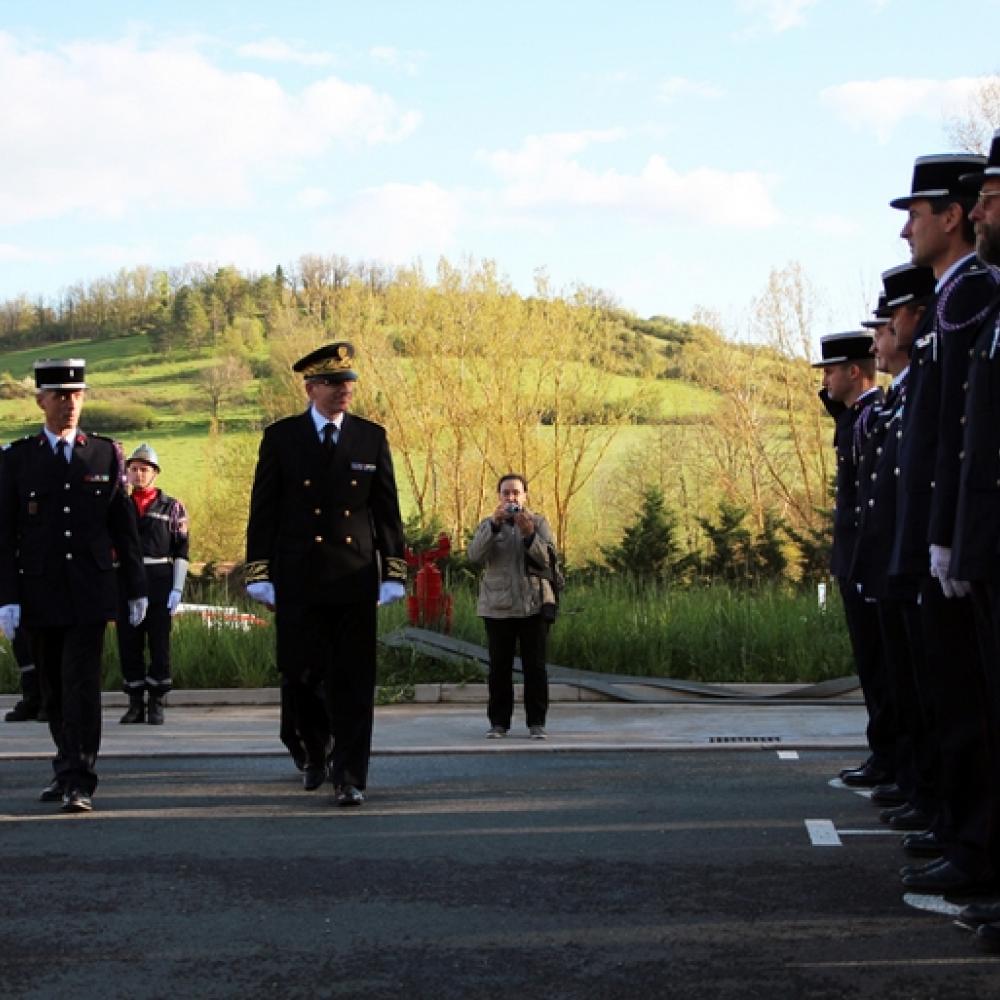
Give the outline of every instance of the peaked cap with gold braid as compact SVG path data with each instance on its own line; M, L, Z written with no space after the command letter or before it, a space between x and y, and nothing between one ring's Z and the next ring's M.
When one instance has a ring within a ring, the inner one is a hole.
M301 373L306 380L320 378L337 382L356 381L358 377L352 366L355 353L353 344L344 341L329 344L315 350L297 361L293 366L293 371Z

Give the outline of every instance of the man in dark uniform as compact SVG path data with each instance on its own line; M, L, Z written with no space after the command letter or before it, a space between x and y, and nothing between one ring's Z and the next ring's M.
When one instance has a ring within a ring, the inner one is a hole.
M145 580L135 516L125 492L124 462L120 446L106 438L77 430L86 387L82 359L37 361L34 365L38 404L46 417L42 432L11 444L0 468L0 629L9 637L22 621L32 635L43 700L55 746L54 778L41 794L42 801L61 801L64 811L87 812L98 780L95 768L101 732L101 652L106 623L116 615L118 583L126 588L133 623L138 624L146 612Z
M954 576L950 564L959 482L965 388L973 339L995 291L994 279L973 255L974 233L968 215L975 201L961 185L960 175L981 169L986 158L969 154L943 154L916 159L910 193L889 203L908 214L900 235L910 244L912 263L932 267L936 280L935 298L915 334L910 360L906 403L900 428L895 530L889 573L902 596L911 647L924 649L916 678L922 703L932 704L939 763L941 812L935 826L943 851L942 859L921 867L905 867L901 874L904 886L912 890L961 893L978 891L994 874L986 848L988 797L981 761L987 752L983 667L976 641L974 609L968 595L968 584Z
M286 678L294 716L304 750L304 788L317 789L327 776L328 741L332 739L331 776L338 806L360 805L364 800L372 734L375 677L377 604L403 598L406 575L403 531L390 452L384 427L348 413L357 376L353 369L354 347L339 341L312 352L292 367L303 376L310 406L303 414L278 421L264 430L252 491L247 536L247 590L251 597L276 610L278 668Z
M888 571L894 533L897 442L896 434L905 403L909 350L913 332L935 288L932 269L905 264L887 270L882 276L884 291L879 300L885 323L875 328L873 349L878 370L890 374L893 380L862 449L858 467L858 529L851 575L865 596L876 600L888 686L896 723L896 783L906 801L883 811L881 818L896 830L923 831L930 827L937 810L929 736L915 684L913 658L922 652L910 648L901 607L890 585Z
M164 720L163 699L172 687L170 664L170 637L172 618L180 604L189 564L188 516L183 504L153 485L160 471L157 453L144 442L128 457L127 470L131 499L136 509L150 603L145 619L137 628L129 625L127 604L120 600L117 627L118 646L125 693L129 696L129 707L119 721L123 724L143 723L160 726ZM146 645L149 649L149 670L146 669ZM148 694L148 707L143 703L146 690Z
M823 369L823 386L818 395L836 423L834 438L837 460L834 521L830 569L839 586L856 668L864 696L869 719L866 734L871 753L868 761L860 767L843 770L840 776L845 783L858 786L872 786L893 781L895 732L890 705L887 700L877 613L874 602L859 594L850 572L856 537L857 463L861 446L882 398L882 392L875 384L875 363L871 353L873 336L867 331L850 331L821 337L821 359L813 365Z

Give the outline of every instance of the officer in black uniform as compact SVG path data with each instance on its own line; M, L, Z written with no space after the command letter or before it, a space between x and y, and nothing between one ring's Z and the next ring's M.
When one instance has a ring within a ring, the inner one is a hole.
M987 751L983 666L976 641L975 617L967 582L955 577L950 564L958 494L964 419L963 410L970 349L996 289L993 277L974 257L974 232L968 214L975 201L961 185L960 175L981 170L986 158L969 154L943 154L921 157L915 162L910 193L889 203L908 214L901 235L910 244L912 263L932 267L936 280L935 297L914 337L899 443L895 531L889 572L903 598L911 647L924 649L923 661L916 664L921 702L934 705L939 762L941 810L935 829L941 841L943 857L925 866L903 868L902 881L908 889L931 892L971 892L988 882L994 874L986 845L989 824L987 778L981 764Z
M377 604L403 598L406 575L403 531L390 452L384 427L348 413L357 376L353 368L354 347L341 341L313 351L292 367L303 376L310 406L303 414L282 419L264 430L252 491L247 536L247 590L251 597L276 610L278 668L284 673L304 751L304 788L317 789L327 776L328 743L332 740L331 774L337 805L359 805L364 800L372 734L375 676Z
M95 768L101 733L101 654L105 626L116 614L119 584L125 588L134 625L141 621L146 609L145 581L135 515L125 492L124 460L119 444L77 429L86 387L83 360L40 360L34 365L38 404L46 417L42 432L11 444L0 468L0 628L9 638L22 621L32 635L43 700L56 750L53 781L41 793L42 801L61 801L64 811L89 812L98 778Z
M830 569L837 581L842 600L856 668L862 688L869 717L866 733L871 753L868 761L859 767L843 769L841 779L850 785L869 786L891 782L894 775L895 724L887 698L877 613L874 602L860 594L850 576L856 533L857 463L863 441L882 401L882 392L875 384L875 363L871 353L873 338L868 331L850 331L821 337L821 359L812 366L823 368L823 387L818 395L836 423L834 442L837 458L835 507Z
M902 608L890 584L888 571L894 533L897 435L905 403L910 341L935 287L932 269L905 264L887 270L882 276L884 291L880 298L881 323L874 329L874 350L878 371L890 374L893 380L864 445L858 465L858 529L851 575L865 596L876 600L889 693L896 722L896 781L903 803L883 811L880 818L894 828L905 831L925 831L932 825L938 805L933 778L933 745L929 745L929 733L916 687L913 658L923 651L910 649Z
M170 636L172 619L181 601L189 563L188 515L183 504L153 485L161 470L155 449L143 442L128 458L127 471L131 499L136 509L150 601L146 617L136 628L129 624L127 604L120 600L117 628L118 647L125 693L129 696L129 707L119 721L123 724L164 724L163 699L172 687L170 664ZM146 669L146 648L148 644L149 665ZM143 703L146 690L148 694L148 707Z

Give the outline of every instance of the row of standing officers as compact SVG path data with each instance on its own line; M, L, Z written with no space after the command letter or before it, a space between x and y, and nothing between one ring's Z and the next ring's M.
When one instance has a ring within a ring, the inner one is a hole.
M903 833L903 846L914 862L901 867L900 878L907 890L966 898L1000 891L1000 436L1000 130L987 157L962 154L925 155L915 161L910 192L890 203L907 214L901 234L911 249L911 263L884 271L882 295L867 330L833 334L822 339L823 401L834 419L838 474L831 568L839 583L853 651L868 710L869 760L839 775L847 786L871 787L883 821ZM978 902L965 907L959 919L989 947L1000 947L1000 904ZM876 386L876 369L892 377L886 393Z

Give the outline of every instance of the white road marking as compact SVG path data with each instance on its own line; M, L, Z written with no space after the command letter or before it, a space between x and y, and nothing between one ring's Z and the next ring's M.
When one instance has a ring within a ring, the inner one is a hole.
M839 777L828 780L830 787L841 789L845 789L863 797L871 799L871 789L867 788L862 788L847 786Z
M798 760L799 756L798 752L793 750L777 750L777 756L779 760Z
M919 910L952 917L956 917L964 907L948 902L942 895L937 895L910 893L904 893L903 902L907 905Z
M805 823L812 845L818 847L843 846L833 822L826 819L805 819Z
M901 833L888 827L882 827L878 828L846 829L838 829L839 835L880 836L878 835L901 837Z

